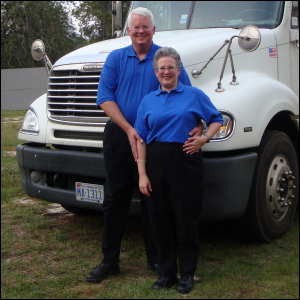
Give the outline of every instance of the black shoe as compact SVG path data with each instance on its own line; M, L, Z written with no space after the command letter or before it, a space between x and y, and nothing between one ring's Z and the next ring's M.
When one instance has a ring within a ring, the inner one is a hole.
M96 267L87 275L86 280L89 282L100 282L105 279L112 275L115 275L120 273L120 270L118 264L112 264L104 263L100 263L100 265Z
M192 289L194 281L194 279L193 275L187 274L183 276L182 277L179 283L177 290L180 293L189 293Z
M153 284L152 288L158 290L165 288L167 289L174 285L178 283L178 280L177 275L172 275L174 276L165 277L161 277Z
M159 271L158 270L158 264L155 264L151 265L153 264L148 264L147 269L148 270L155 272Z

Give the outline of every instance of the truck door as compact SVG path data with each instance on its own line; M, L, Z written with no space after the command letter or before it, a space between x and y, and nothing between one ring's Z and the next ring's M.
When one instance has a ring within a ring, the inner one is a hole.
M290 61L290 72L291 84L291 88L296 94L299 98L299 84L298 80L299 76L299 26L298 7L298 3L297 1L293 1L292 15L291 20L291 26L289 34L290 36L290 40L289 47L291 60Z

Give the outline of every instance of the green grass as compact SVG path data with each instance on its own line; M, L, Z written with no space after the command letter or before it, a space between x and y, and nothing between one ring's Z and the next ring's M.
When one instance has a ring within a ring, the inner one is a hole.
M25 115L26 111L5 111L1 110L1 204L15 197L19 197L24 194L21 187L20 182L19 170L16 161L15 150L16 152L16 145L21 142L18 139L18 133L20 128L22 124L22 120Z
M28 299L49 298L69 298L73 299L90 298L111 299L118 298L149 299L153 298L170 299L182 298L199 299L249 299L253 298L282 299L299 299L299 211L297 211L292 227L286 235L270 244L262 244L247 242L235 234L235 223L215 222L203 223L201 227L201 247L196 274L196 280L193 291L185 296L179 295L174 288L166 291L154 291L151 287L157 277L150 271L146 271L146 257L142 237L140 217L129 217L124 236L120 257L121 274L112 277L99 284L90 284L85 281L86 274L102 260L101 245L103 221L103 216L80 217L70 214L47 214L50 203L32 198L32 202L26 204L15 202L17 198L26 197L21 188L17 165L15 157L8 156L6 151L12 151L19 142L16 137L21 123L17 127L12 124L5 127L5 133L1 137L1 298L24 298ZM1 118L14 117L18 115L1 111ZM9 143L4 138L13 137Z

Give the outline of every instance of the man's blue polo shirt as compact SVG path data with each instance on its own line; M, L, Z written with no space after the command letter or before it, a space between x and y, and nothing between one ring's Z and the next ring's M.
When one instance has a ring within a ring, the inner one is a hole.
M148 93L157 89L159 82L154 72L153 63L153 58L157 50L161 47L153 43L152 44L147 54L144 59L140 60L133 49L132 45L112 51L107 58L102 70L98 88L97 100L96 103L97 107L102 103L108 101L116 102L127 121L133 126L135 122L137 110L142 100ZM179 78L184 84L191 86L191 82L183 66Z
M205 93L197 88L189 86L186 86L179 82L177 87L169 93L161 90L160 85L157 90L152 92L143 98L138 110L135 128L140 136L148 144L153 141L164 142L171 142L184 143L189 137L188 133L195 127L196 127L200 119L203 119L208 125L212 123L223 123L223 119L222 115L215 107Z

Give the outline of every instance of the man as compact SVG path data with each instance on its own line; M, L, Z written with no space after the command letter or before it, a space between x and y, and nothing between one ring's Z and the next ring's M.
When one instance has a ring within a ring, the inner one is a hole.
M135 175L137 171L136 161L137 157L137 141L143 142L134 127L138 107L144 96L157 88L159 84L153 69L153 58L159 46L154 44L152 40L155 30L153 15L148 9L140 7L133 10L130 14L127 30L132 42L131 46L112 51L109 55L102 70L99 85L96 105L101 107L110 118L105 128L103 140L104 157L107 176L105 186L105 194L103 206L104 222L103 231L102 250L104 256L102 262L87 275L87 282L100 282L110 276L119 273L119 258L121 243L132 196ZM143 233L149 270L157 271L157 260L144 199L142 199ZM183 67L182 74L179 79L184 85L192 85ZM200 134L201 127L192 130L190 134Z

